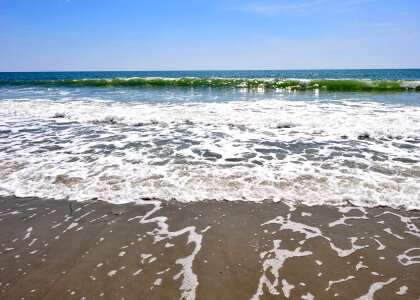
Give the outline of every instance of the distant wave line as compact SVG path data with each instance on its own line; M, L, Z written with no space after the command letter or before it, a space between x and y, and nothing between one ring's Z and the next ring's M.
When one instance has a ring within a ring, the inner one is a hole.
M58 80L14 80L0 81L0 85L25 86L60 86L83 87L146 87L148 86L157 87L229 87L236 88L261 89L300 90L306 90L354 92L381 92L404 91L420 92L420 81L414 80L373 80L351 79L283 79L261 78L250 79L240 78L199 78L193 77L171 78L152 77L144 78L136 77L134 78L114 78L92 79Z

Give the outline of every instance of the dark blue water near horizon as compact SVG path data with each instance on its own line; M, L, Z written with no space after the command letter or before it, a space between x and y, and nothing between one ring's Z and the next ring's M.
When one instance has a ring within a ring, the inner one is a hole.
M360 79L383 80L420 80L420 69L336 69L326 70L321 70L219 70L187 71L83 71L77 72L73 71L57 72L0 72L0 81L52 80L66 80L89 79L112 78L151 77L162 77L173 78L188 77L209 78L213 77L220 78L276 78L285 79L289 78L310 79Z

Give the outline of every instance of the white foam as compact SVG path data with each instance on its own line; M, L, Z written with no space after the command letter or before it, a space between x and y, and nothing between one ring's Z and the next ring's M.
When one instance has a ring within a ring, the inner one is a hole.
M88 212L84 214L78 218L73 221L77 221L76 222L88 215L92 213L94 211L89 211L91 212Z
M158 285L161 285L162 281L162 280L163 279L159 278L157 279L156 279L154 283L152 284L156 286Z
M335 245L328 236L323 235L322 231L319 228L307 225L303 223L295 222L290 220L291 214L289 213L286 219L281 216L279 216L272 220L267 221L260 226L271 224L280 224L280 230L290 230L301 233L305 235L305 239L300 242L301 246L310 239L316 238L320 237L326 239L329 243L332 250L336 251L339 257L345 257L350 255L359 250L370 246L366 245L360 246L355 244L359 238L355 237L350 237L351 247L350 249L342 249Z
M410 266L408 265L416 264L420 263L420 248L412 248L407 250L402 254L398 255L397 258L400 263L405 266ZM416 250L418 255L415 255L415 252ZM413 253L414 251L414 255Z
M128 125L145 124L156 122L167 124L184 122L186 120L199 124L227 125L231 124L259 128L277 128L280 123L281 127L298 126L301 133L312 133L315 128L319 132L324 132L331 136L339 136L346 135L350 138L356 138L362 134L369 133L371 137L418 137L420 133L417 123L420 112L420 108L395 104L386 104L374 102L354 102L346 100L338 102L321 103L314 101L290 101L278 99L267 99L256 101L234 101L226 103L196 103L192 102L171 104L125 103L115 103L109 104L93 98L78 101L39 99L21 100L5 99L0 102L0 116L20 116L51 120L57 111L66 111L66 119L81 122L113 121Z
M66 230L66 231L71 229L77 226L79 224L76 222L74 222L70 224Z
M313 295L312 294L308 292L307 294L302 296L301 299L308 300L313 300L315 299Z
M377 282L371 285L369 289L368 293L356 299L357 300L369 300L373 299L374 293L379 290L383 288L384 286L389 284L396 280L396 278L395 277L385 282Z
M419 217L406 217L402 215L398 214L394 212L387 211L375 217L379 217L383 215L390 214L396 216L400 218L401 222L405 223L407 230L405 231L404 232L415 236L420 238L420 231L418 227L413 223L413 220L419 219Z
M269 292L273 295L279 295L277 288L279 284L279 271L282 267L285 261L290 258L297 257L312 255L312 252L308 251L299 251L302 249L299 247L292 251L285 249L279 249L281 240L273 240L274 248L268 252L274 255L274 257L266 259L263 263L263 274L260 278L258 286L256 293L252 297L253 300L258 299L263 295L263 289L265 285ZM275 277L273 282L270 281L266 274L270 268L270 274ZM262 254L262 257L266 256Z
M334 281L329 281L328 283L328 287L324 290L327 291L331 288L331 286L334 284L347 281L355 278L355 276L349 276L346 278L341 279Z
M347 213L351 210L360 210L363 214L363 215L359 217L353 216L342 216L339 220L329 223L328 227L333 227L338 225L342 225L351 226L346 223L347 220L352 219L368 219L366 215L366 210L363 208L343 207L339 207L339 212L344 213L342 214Z
M382 250L386 249L386 246L383 244L377 239L372 239L375 240L379 245L380 246L376 249L379 251L383 251Z
M24 240L30 237L30 235L33 229L34 228L30 227L27 229L27 232L23 239Z
M182 282L180 288L182 292L181 297L188 300L195 299L198 282L197 276L192 269L194 260L201 248L202 238L202 234L197 233L195 226L190 226L173 232L169 231L169 225L166 223L167 217L160 216L151 218L152 215L161 208L161 202L157 201L141 201L138 203L149 205L153 205L153 209L146 213L138 222L142 224L155 223L158 227L148 234L153 234L154 243L169 238L169 239L186 234L188 234L187 244L194 243L195 247L190 255L184 258L180 258L175 261L176 263L181 265L182 269L177 274L173 276L175 280L183 276ZM147 255L142 254L142 261L152 255L146 254ZM156 258L152 258L150 262L153 260Z
M365 266L361 260L356 266L356 270L358 271L360 269L364 268L368 268L366 265Z
M306 236L306 240L309 239L317 237L323 237L321 230L319 228L310 226L302 223L296 222L290 220L291 214L289 214L286 219L281 216L279 216L276 218L272 220L266 222L261 225L262 226L269 224L279 224L280 226L280 230L287 230L287 229L304 234Z
M385 228L384 231L388 233L401 240L405 239L399 235L396 234L392 232L391 228Z
M152 256L152 254L142 254L140 255L142 260L141 261L143 264L144 262L144 261L148 258Z
M51 228L55 228L63 224L61 223L57 223L57 224L51 227Z
M142 270L141 268L139 269L133 273L133 276L135 276L139 274Z
M282 290L286 298L289 298L290 296L290 292L295 286L291 284L290 284L285 280L287 279L283 279L282 282Z
M341 249L333 244L334 243L330 242L330 245L333 250L336 251L339 257L345 257L350 255L357 251L357 250L369 247L368 245L361 246L355 245L355 242L359 239L356 237L351 237L348 239L350 239L352 247L349 249L344 249L346 250Z
M401 286L400 289L395 293L398 295L405 295L407 293L408 289L408 287L404 285L405 286Z
M412 143L409 148L396 145L420 139L420 108L415 106L354 101L350 99L325 101L291 101L277 97L273 100L268 96L257 101L241 101L202 103L195 102L175 103L126 103L92 98L70 99L3 99L0 103L0 125L15 133L0 143L8 146L13 151L0 153L0 194L76 200L86 200L94 198L121 203L143 198L176 199L180 201L199 201L204 199L261 201L267 199L312 205L323 204L351 204L368 207L382 205L398 208L420 209L419 147ZM312 149L316 159L312 159L300 150L288 150L284 145L294 145L304 143L298 147ZM202 153L212 153L219 157L209 161ZM194 141L185 147L176 141L188 139ZM65 118L51 119L58 112L65 112ZM130 126L128 131L126 127L111 126L110 122ZM63 148L44 151L49 145ZM244 160L236 162L226 162L231 158ZM404 158L412 159L413 163L401 162ZM338 151L349 156L333 155ZM167 141L167 145L159 146L160 141ZM115 150L105 151L102 147L110 147ZM35 143L22 144L24 139ZM374 139L358 140L360 136ZM137 124L147 124L140 127L130 127ZM256 158L243 159L250 154ZM382 155L385 159L372 159ZM138 143L137 147L126 147ZM58 131L55 126L64 127Z

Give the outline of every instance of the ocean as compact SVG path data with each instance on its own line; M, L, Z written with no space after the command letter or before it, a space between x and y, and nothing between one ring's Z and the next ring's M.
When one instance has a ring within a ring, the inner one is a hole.
M420 70L314 70L306 71L100 72L0 73L0 298L5 299L115 299L286 299L418 299L420 294L419 276L420 250Z
M288 71L191 71L139 72L56 72L0 73L0 196L10 196L78 200L98 199L114 203L125 203L147 199L176 200L182 202L218 200L261 202L265 200L280 201L291 204L320 205L352 205L364 207L383 206L408 210L420 209L420 69L387 70L310 70Z

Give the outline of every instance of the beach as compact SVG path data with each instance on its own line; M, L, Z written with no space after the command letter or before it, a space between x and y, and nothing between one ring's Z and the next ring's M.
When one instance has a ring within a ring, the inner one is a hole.
M1 271L0 280L1 298L6 299L140 299L271 299L275 298L306 299L400 299L416 299L420 293L418 284L419 264L420 213L416 211L403 211L380 207L375 208L291 205L267 201L262 203L222 201L204 201L189 203L148 199L128 204L118 205L96 200L84 202L30 198L3 197L0 201L0 259Z
M420 264L420 69L356 70L251 71L76 72L0 73L0 299L343 299L419 299Z

